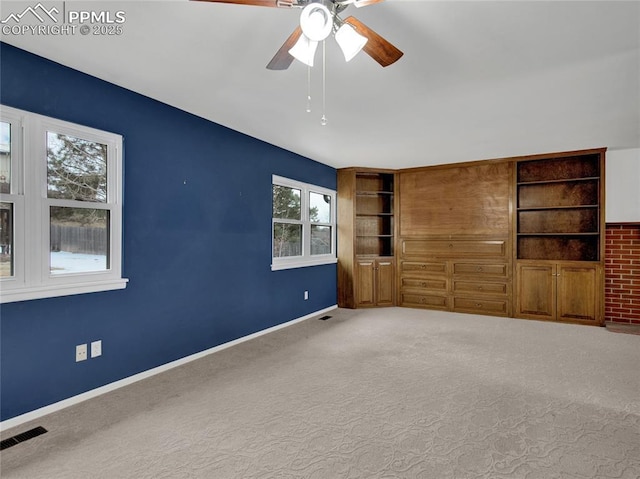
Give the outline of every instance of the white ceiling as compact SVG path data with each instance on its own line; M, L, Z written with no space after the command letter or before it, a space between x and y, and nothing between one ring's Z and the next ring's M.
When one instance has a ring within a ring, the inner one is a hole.
M640 1L407 1L389 0L363 8L349 7L342 16L353 15L405 52L398 62L384 69L363 52L346 64L333 39L327 40L326 101L327 126L320 126L322 110L320 48L311 75L313 111L306 114L307 68L296 61L287 71L268 71L265 66L297 24L300 10L185 1L144 2L134 1L66 2L66 8L126 12L122 36L2 36L3 41L148 96L304 156L335 167L360 166L400 168L606 146L611 149L640 148ZM12 2L2 1L2 17L19 8Z

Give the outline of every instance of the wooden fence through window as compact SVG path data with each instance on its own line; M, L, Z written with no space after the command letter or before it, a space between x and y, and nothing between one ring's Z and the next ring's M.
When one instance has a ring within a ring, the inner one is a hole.
M50 250L54 252L61 251L76 253L103 255L108 251L108 237L106 228L72 226L50 225L50 235L51 241L50 246Z

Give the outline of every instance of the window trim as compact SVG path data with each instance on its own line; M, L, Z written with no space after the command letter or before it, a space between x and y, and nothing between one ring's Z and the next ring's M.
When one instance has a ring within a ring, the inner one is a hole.
M273 208L272 212L271 237L271 270L274 271L304 267L331 264L337 263L336 248L336 220L337 216L336 197L336 191L316 185L305 183L276 175L272 175L272 192L275 185L298 189L301 191L301 220L295 220L273 217ZM273 257L273 242L274 226L276 222L279 223L302 224L302 256L278 257ZM331 223L311 222L309 215L309 197L311 192L331 196ZM331 254L311 255L311 225L326 226L331 226Z
M17 126L16 130L11 129L10 144L11 157L10 166L10 190L8 194L0 194L0 200L5 203L9 203L13 205L12 243L13 247L13 276L6 278L1 278L0 285L0 297L1 297L7 281L24 282L24 275L25 253L23 247L16 251L15 244L24 244L26 240L24 221L17 220L25 215L25 205L23 191L23 183L24 173L22 161L20 161L24 154L24 125L23 116L16 110L8 110L3 106L0 112L0 120Z
M128 280L122 277L122 268L123 138L119 135L1 105L0 118L12 123L11 147L12 158L11 195L1 194L0 201L14 203L14 276L0 279L0 303L20 301L120 289L125 288ZM108 228L109 268L105 270L78 273L50 274L50 206L84 207L108 210L110 219ZM107 144L107 201L103 203L48 198L47 177L47 130ZM14 125L20 127L21 141L14 150Z

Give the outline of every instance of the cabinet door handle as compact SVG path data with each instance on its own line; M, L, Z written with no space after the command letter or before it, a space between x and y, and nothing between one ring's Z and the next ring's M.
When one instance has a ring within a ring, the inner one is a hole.
M422 282L421 285L422 287L426 287L427 286L426 282Z
M421 267L421 269L426 269L426 265L422 264Z
M476 307L481 308L482 307L482 303L476 303Z
M449 244L448 246L449 248L453 248L453 244Z
M480 272L484 271L483 270L483 267L479 267L481 266L477 267L477 271Z

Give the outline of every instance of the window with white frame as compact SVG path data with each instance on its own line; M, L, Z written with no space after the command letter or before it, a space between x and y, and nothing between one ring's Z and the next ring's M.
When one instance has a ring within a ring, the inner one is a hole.
M2 303L124 288L127 280L121 277L122 209L122 136L7 107L0 106L0 298Z
M335 238L336 230L335 191L274 175L272 182L272 270L292 268L332 263L336 262Z

